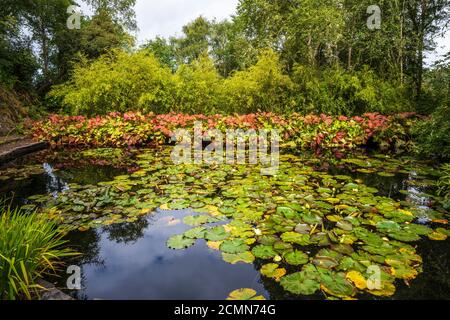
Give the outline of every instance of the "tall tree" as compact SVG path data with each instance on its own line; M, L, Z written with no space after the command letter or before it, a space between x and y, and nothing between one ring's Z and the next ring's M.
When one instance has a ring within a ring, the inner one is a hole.
M137 29L136 16L134 8L137 0L83 0L93 8L94 12L98 13L104 11L108 12L114 21L130 31L136 31Z
M450 2L447 0L407 0L406 7L409 26L407 31L409 39L412 39L408 56L410 60L410 70L414 83L416 98L419 100L422 90L424 63L424 56L425 52L434 49L436 45L434 41L435 37L441 35L448 27L450 15Z
M172 40L176 47L176 51L179 63L189 63L199 58L203 53L209 49L209 38L211 25L209 21L201 16L198 18L184 26L183 25L183 30L184 36L180 38Z

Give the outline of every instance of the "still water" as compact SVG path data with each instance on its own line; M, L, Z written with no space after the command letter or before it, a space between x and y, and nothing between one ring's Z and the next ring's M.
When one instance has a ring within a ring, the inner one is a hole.
M197 240L197 244L185 250L172 250L166 247L167 238L186 231L191 228L182 223L183 218L194 213L190 210L158 211L153 215L139 218L136 222L107 226L82 232L71 232L67 237L70 245L83 255L65 262L80 266L82 271L82 290L65 290L68 275L63 271L56 277L48 279L77 299L190 299L194 300L213 299L225 299L231 291L240 288L252 288L268 299L299 299L283 290L277 282L261 276L259 270L263 261L256 260L254 264L240 264L232 265L223 261L219 252L209 248L204 240ZM7 170L31 164L35 165L36 173L6 183L0 180L0 197L14 197L13 203L26 205L28 196L47 193L57 198L60 192L68 189L70 183L91 184L112 179L116 176L128 172L125 167L105 165L81 164L61 164L60 160L43 156L32 156L0 169ZM423 258L423 272L409 284L398 281L396 294L388 299L450 299L450 241L436 242L422 240L417 245L417 251ZM403 173L394 177L381 177L356 173L355 178L362 179L368 185L379 189L381 195L403 200L407 199L425 207L427 199L421 196L418 187L404 187L410 176ZM307 299L321 299L326 298L321 294L317 294ZM376 299L369 295L359 295L360 299ZM402 194L398 191L407 188L410 194ZM335 173L337 169L330 168L329 171Z

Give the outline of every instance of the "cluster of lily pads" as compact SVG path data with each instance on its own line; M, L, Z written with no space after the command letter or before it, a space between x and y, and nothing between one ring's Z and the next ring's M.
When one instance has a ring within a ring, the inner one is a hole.
M169 248L177 250L187 249L203 239L211 249L220 251L223 260L231 264L246 263L257 265L263 277L270 278L295 297L322 293L329 298L353 298L363 293L379 296L393 296L397 280L407 283L417 277L422 269L422 261L413 244L425 237L434 240L446 240L450 233L447 227L448 213L436 195L432 207L426 210L409 201L399 201L379 195L379 190L345 174L333 174L317 170L316 161L292 155L282 155L278 173L274 176L261 176L259 165L174 165L170 158L170 148L161 151L143 150L136 162L140 169L131 174L118 176L113 180L91 185L69 185L69 189L56 198L45 195L30 197L41 207L40 212L59 221L62 229L83 231L100 226L137 221L140 216L150 214L156 210L171 210L192 209L196 214L185 217L183 222L193 228L181 234L173 236L166 242ZM370 158L362 156L341 161L338 165L366 174L414 174L412 181L426 181L438 173L433 168L421 167L408 160L401 161L380 156ZM427 225L417 223L424 214L428 216ZM378 284L373 277L374 269L378 275Z

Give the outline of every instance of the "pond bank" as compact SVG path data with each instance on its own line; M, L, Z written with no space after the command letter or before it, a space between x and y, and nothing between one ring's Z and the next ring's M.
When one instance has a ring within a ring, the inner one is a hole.
M37 142L31 139L19 136L8 136L6 137L0 137L0 164L6 163L24 155L45 149L48 145L47 142Z
M40 300L57 300L62 301L75 300L75 299L68 295L64 293L60 290L58 289L52 284L44 280L40 280L39 279L38 284L44 288L41 293Z

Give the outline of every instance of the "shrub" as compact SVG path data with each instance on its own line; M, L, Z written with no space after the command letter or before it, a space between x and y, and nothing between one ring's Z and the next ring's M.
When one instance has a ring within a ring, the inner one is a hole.
M314 68L296 64L292 78L296 85L298 111L305 114L312 113L323 113L335 115L345 115L350 116L373 112L379 112L385 114L390 114L400 112L410 111L410 107L404 94L403 89L395 87L390 83L377 78L373 72L366 68L360 71L347 72L341 68L327 69L321 71Z
M202 122L205 128L216 128L225 133L227 129L269 129L277 129L284 142L289 144L295 148L316 150L333 148L342 149L351 149L367 145L371 139L382 149L388 151L404 151L403 146L409 143L409 131L405 124L414 122L413 114L401 114L393 116L386 116L374 113L351 118L343 116L336 117L325 115L310 115L304 116L296 113L284 116L268 113L262 113L226 116L222 115L192 115L171 113L166 115L144 114L138 112L125 114L113 113L103 117L98 116L90 119L80 116L71 117L54 115L42 121L28 123L29 133L39 140L46 140L57 146L124 147L129 147L149 145L162 145L170 142L174 131L181 128L191 129L196 121Z
M440 178L437 183L438 189L438 193L439 195L444 197L447 201L450 201L450 163L449 163L442 165L442 167L443 174Z
M211 114L217 112L220 108L219 93L222 80L215 68L214 63L205 52L199 58L188 65L181 65L174 76L176 105L171 111L191 114L202 113Z
M63 106L64 110L73 115L83 114L87 115L104 114L114 111L124 112L134 110L166 112L169 106L173 104L173 85L171 77L171 72L167 67L162 67L157 59L151 54L145 52L129 53L118 50L114 50L95 61L89 64L85 59L75 66L71 80L67 83L54 87L49 94L50 98L59 99Z
M282 66L276 53L271 50L266 50L261 53L256 64L247 70L234 72L230 78L226 79L223 86L222 99L226 112L232 113L235 112L243 114L255 112L277 112L281 113L287 111L292 110L294 106L294 101L291 97L294 89L294 85L289 76L283 74Z
M40 287L36 284L36 280L54 270L61 264L60 259L75 254L69 249L62 249L61 246L65 244L60 233L56 229L55 224L44 217L35 213L27 214L19 210L11 210L10 207L0 204L0 233L1 237L0 246L0 299L32 299L37 293L37 291Z
M444 104L439 107L436 110L427 121L420 122L413 128L414 138L417 142L417 149L418 153L425 157L434 157L440 159L450 159L450 105Z

